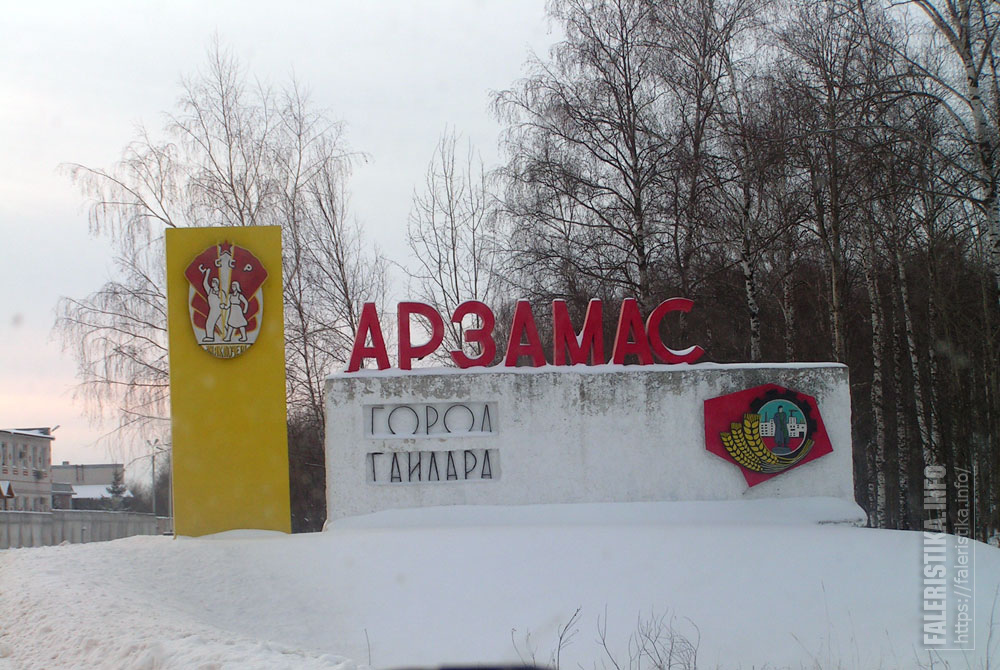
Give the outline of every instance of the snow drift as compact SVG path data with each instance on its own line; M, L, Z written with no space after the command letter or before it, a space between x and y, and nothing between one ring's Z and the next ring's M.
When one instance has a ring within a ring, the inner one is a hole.
M857 509L829 499L709 503L665 503L433 508L380 513L336 522L324 533L297 536L243 530L201 538L136 537L112 542L2 551L0 562L0 668L350 668L534 662L549 664L564 626L561 668L600 668L629 663L629 640L641 622L658 621L697 647L698 667L908 668L946 660L952 668L979 668L1000 655L1000 550L975 542L975 651L932 658L921 646L921 534L815 523L817 519L857 520Z

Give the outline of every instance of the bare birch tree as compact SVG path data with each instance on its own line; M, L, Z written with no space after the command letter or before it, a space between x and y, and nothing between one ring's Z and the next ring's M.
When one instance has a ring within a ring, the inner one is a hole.
M670 120L665 89L655 70L659 37L649 4L633 0L558 0L549 3L549 14L563 25L567 38L554 48L550 59L531 58L528 77L514 87L495 95L495 110L508 127L503 140L508 160L501 172L505 187L505 213L510 217L511 269L539 287L557 276L594 296L604 292L632 296L646 307L653 297L653 265L665 251L663 200L658 194L675 139L671 130L663 125Z
M714 205L716 217L705 222L713 229L713 237L722 244L724 254L734 258L742 275L749 330L749 360L762 361L761 305L762 293L760 274L767 249L780 244L796 222L768 198L775 193L769 182L776 180L785 185L786 163L778 111L773 106L775 92L766 79L766 65L754 51L754 29L759 28L765 2L740 0L732 3L697 2L690 5L696 8L698 30L688 30L692 37L702 34L707 37L695 42L714 45L698 70L719 72L705 81L717 103L710 125L712 142L704 171L713 186L710 197L703 198Z
M799 0L792 3L795 10L793 19L778 31L779 43L787 55L782 65L785 85L798 99L797 122L800 134L795 151L799 164L808 177L812 204L809 228L819 241L828 273L828 293L833 350L836 360L846 361L845 316L849 295L851 241L856 238L855 230L859 201L854 195L863 191L856 182L862 177L854 162L863 155L863 142L857 138L866 118L878 112L877 92L870 90L879 83L872 79L869 60L877 55L869 47L865 29L852 0Z
M909 0L926 14L933 25L937 35L948 47L951 59L958 65L957 69L939 67L913 59L927 79L938 85L933 94L949 112L955 129L967 150L969 175L975 183L976 192L966 194L983 212L983 235L986 240L986 259L991 269L1000 299L1000 154L1000 58L997 35L1000 30L1000 6L993 0Z
M463 342L463 324L453 323L447 318L460 303L469 300L486 301L495 293L497 248L496 231L496 199L490 190L484 164L469 142L459 154L459 139L455 132L446 130L440 138L426 172L422 191L414 192L407 228L407 241L412 257L412 266L407 270L415 296L432 305L445 317L445 341L436 354L440 360L450 361L448 350L465 350L470 346ZM476 328L481 325L473 322L470 327ZM467 352L474 355L479 351Z
M88 199L91 231L109 237L116 251L116 276L91 297L62 299L55 328L78 361L79 392L94 413L116 419L118 435L162 435L169 430L163 248L163 231L168 228L215 225L230 226L279 225L283 228L287 330L290 415L303 412L322 422L321 383L332 361L345 359L343 329L351 327L352 306L380 297L384 263L364 247L359 230L346 219L344 185L352 158L344 149L339 126L312 109L296 84L279 94L261 84L251 84L237 60L215 44L206 71L184 81L182 96L160 140L143 128L110 170L73 164L64 167ZM337 274L341 282L320 282L307 276L317 263L340 259L322 268Z

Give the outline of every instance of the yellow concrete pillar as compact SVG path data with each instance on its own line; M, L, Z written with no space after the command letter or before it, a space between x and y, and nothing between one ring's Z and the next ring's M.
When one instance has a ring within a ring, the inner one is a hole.
M172 435L172 471L175 534L195 536L235 529L266 529L290 532L290 514L286 420L281 245L281 232L278 226L169 229L166 233L168 325Z

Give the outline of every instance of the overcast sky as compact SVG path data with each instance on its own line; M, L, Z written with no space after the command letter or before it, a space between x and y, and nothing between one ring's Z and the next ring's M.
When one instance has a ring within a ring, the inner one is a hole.
M0 346L0 428L58 425L52 461L102 462L110 456L94 443L103 431L84 419L82 403L71 400L76 364L50 334L60 296L83 297L97 289L110 274L109 246L88 234L84 199L57 167L70 161L93 167L111 167L140 124L158 131L180 94L179 79L202 68L214 34L231 50L254 76L279 86L292 74L309 90L314 104L345 123L349 148L367 153L370 161L358 167L350 183L352 210L392 260L406 261L403 237L413 189L418 185L440 134L449 125L474 142L488 164L496 161L498 126L489 113L489 91L508 87L523 74L523 63L531 50L544 55L555 38L545 17L543 0L357 1L333 0L281 4L272 2L14 2L4 3L0 31Z

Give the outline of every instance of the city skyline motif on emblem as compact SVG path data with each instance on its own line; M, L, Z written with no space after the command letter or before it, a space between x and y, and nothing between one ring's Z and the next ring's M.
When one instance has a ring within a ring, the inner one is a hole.
M226 241L205 248L187 267L184 274L189 283L188 310L195 338L202 349L219 358L233 358L242 354L255 342L259 334L263 316L263 284L267 277L267 270L251 251Z
M775 454L781 456L788 456L797 451L806 440L808 433L808 426L804 412L796 403L786 399L770 400L756 411L759 416L759 434L766 446Z
M770 478L831 453L833 449L816 400L813 396L773 384L766 384L704 400L706 449L723 459L739 466L748 485L752 487Z
M771 390L752 401L741 417L737 416L726 431L720 431L720 438L726 450L732 459L748 471L767 474L778 474L799 464L808 456L814 443L810 436L815 430L815 422L811 416L811 410L804 398L800 399L797 393L786 389L782 392Z

